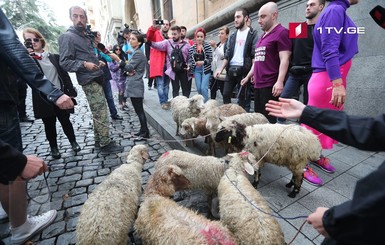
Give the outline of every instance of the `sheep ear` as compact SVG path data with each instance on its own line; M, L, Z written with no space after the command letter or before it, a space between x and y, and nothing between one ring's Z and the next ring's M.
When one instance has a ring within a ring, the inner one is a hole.
M232 157L235 157L237 153L229 153L228 155Z
M248 157L249 162L257 168L260 166L257 166L257 162L255 156L250 153L249 152Z
M248 162L244 162L244 169L249 175L253 175L254 173L254 169L250 163Z
M149 156L147 151L143 151L141 154L141 155L144 160L148 160Z
M192 131L195 132L195 124L193 122L191 126L192 127Z

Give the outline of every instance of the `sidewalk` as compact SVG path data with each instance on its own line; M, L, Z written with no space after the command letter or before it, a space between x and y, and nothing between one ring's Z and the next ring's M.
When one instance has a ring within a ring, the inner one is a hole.
M73 152L58 122L58 140L62 158L57 160L53 159L49 153L50 149L45 137L44 128L41 120L37 120L33 123L21 123L24 150L25 154L37 155L45 160L53 169L49 174L47 179L49 188L52 195L46 203L48 189L42 176L30 181L28 185L28 192L38 203L31 200L28 213L33 215L53 209L58 210L58 216L55 221L40 234L32 239L37 244L76 244L75 233L76 225L80 211L87 197L104 178L124 161L128 152L133 145L142 143L148 146L150 158L145 165L142 173L144 186L153 171L154 163L161 154L172 149L184 149L201 155L206 146L202 139L198 139L198 148L186 148L179 137L175 138L175 124L172 119L171 111L165 111L160 108L156 89L148 90L145 85L145 109L150 126L151 140L134 143L129 134L139 131L139 122L133 109L127 112L118 112L124 117L123 121L111 121L111 136L116 142L124 147L124 153L102 157L94 146L93 132L90 112L82 89L78 87L79 95L77 99L78 103L74 113L71 117L76 133L77 140L82 149L77 155ZM330 151L324 151L325 155L329 157L338 171L333 174L327 174L318 169L314 168L325 182L323 187L315 187L304 182L300 193L293 199L288 197L289 190L284 186L291 179L291 173L285 168L266 164L262 172L262 177L258 189L274 210L284 217L290 217L308 215L319 206L329 207L350 199L356 182L379 166L385 157L385 153L366 152L340 144ZM177 194L176 198L180 204L207 215L208 209L204 195L197 190L183 195ZM306 223L293 244L320 244L323 238ZM290 242L305 219L299 219L290 221L278 220L285 234L285 241ZM9 223L0 224L0 236L6 244L10 244ZM28 90L27 114L32 115L30 90ZM136 239L134 244L141 244L140 239Z

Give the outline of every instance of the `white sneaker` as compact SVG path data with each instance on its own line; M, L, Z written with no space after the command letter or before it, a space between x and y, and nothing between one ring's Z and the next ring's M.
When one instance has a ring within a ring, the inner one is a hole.
M15 228L11 228L12 237L11 238L11 243L14 245L22 244L45 228L53 222L57 215L57 211L55 210L51 210L47 212L37 216L29 216L24 224L20 226Z
M7 213L6 213L1 204L0 202L0 221L7 219L8 217Z

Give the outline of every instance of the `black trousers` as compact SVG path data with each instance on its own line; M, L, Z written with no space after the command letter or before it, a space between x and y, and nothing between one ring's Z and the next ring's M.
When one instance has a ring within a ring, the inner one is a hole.
M224 81L223 94L223 104L227 104L231 103L232 94L234 90L234 88L238 85L240 85L240 81L242 80L244 76L243 75L235 76L227 75L225 83ZM243 108L247 107L246 106L246 92L247 90L241 86L239 86L240 92L238 92L238 104Z
M171 79L172 86L173 92L172 90L173 97L175 97L179 95L179 91L180 87L182 88L182 92L183 96L189 97L191 92L191 80L188 80L187 74L186 72L182 72L180 73L176 73L175 76L175 80L173 80Z
M272 88L274 87L267 87L265 88L254 88L254 111L258 113L260 113L266 116L270 123L276 123L277 119L278 118L269 115L265 108L266 103L270 100L273 100L278 101L278 97L274 97L272 94Z
M219 89L222 96L223 96L224 82L224 81L216 79L212 76L210 78L210 98L212 99L216 99L217 94L217 90Z
M70 114L68 111L59 109L58 107L54 106L55 116L53 116L42 118L44 124L46 136L49 143L51 147L57 147L57 137L56 122L56 118L58 119L62 127L65 134L70 142L72 142L76 141L76 139L71 121L69 120L70 116Z
M149 134L149 130L147 126L147 123L145 113L143 107L143 98L135 97L130 97L132 104L137 115L139 119L141 127L139 133L140 134L147 134L146 136L150 135Z

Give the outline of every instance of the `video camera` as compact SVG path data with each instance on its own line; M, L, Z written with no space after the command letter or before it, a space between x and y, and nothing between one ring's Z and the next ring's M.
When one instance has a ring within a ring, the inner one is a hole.
M94 39L97 35L97 32L96 31L92 31L91 29L91 25L87 25L85 31L86 36L90 38L90 39Z

